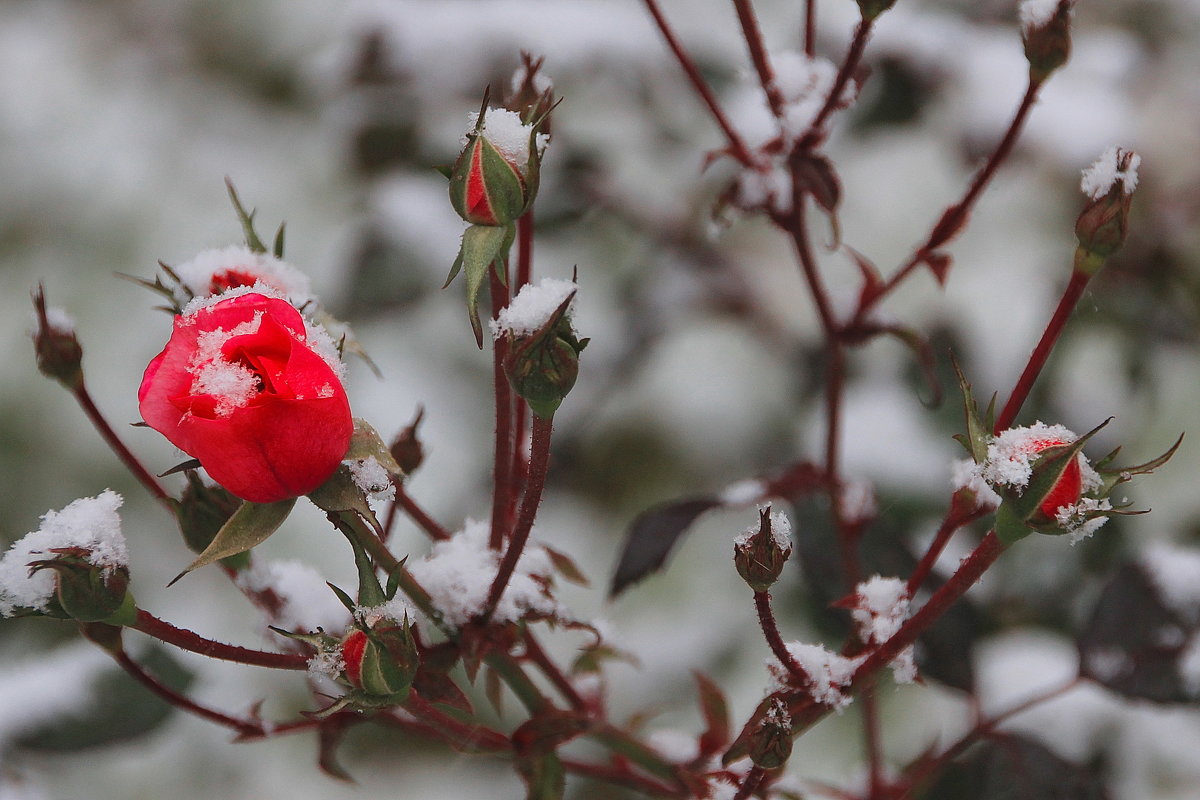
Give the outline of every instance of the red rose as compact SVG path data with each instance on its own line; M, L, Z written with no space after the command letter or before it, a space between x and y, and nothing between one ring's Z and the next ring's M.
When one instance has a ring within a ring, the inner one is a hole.
M198 461L218 484L247 501L266 503L294 497L316 490L335 471L348 450L353 424L348 401L332 356L322 356L301 314L286 301L248 292L176 317L171 338L162 352L147 366L139 392L140 409L145 422Z

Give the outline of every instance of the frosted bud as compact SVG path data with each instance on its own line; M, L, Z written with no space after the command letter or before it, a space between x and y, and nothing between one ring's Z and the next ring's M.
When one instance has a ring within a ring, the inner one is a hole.
M43 291L40 287L34 294L35 318L36 326L33 335L38 369L46 376L58 381L70 390L78 390L84 384L81 366L82 350L70 321L62 311L47 308Z
M777 581L792 551L792 546L786 531L776 530L779 525L787 521L780 515L772 514L769 507L760 511L760 520L757 532L751 527L734 541L734 562L738 573L755 592L765 592Z
M401 703L407 696L419 664L419 653L409 624L406 620L402 625L381 626L368 631L358 628L352 629L342 641L340 646L345 679L354 687L371 696L391 698Z
M91 550L81 547L53 548L52 557L29 563L30 574L49 568L55 573L54 600L59 608L52 603L48 610L50 616L59 616L56 611L61 610L63 616L83 622L93 622L109 620L127 604L129 571L126 566L104 566L93 563Z
M1032 79L1042 81L1068 61L1070 53L1070 21L1072 12L1073 0L1024 0L1019 8L1019 14L1026 57L1029 63Z
M1135 152L1112 146L1091 167L1084 171L1080 188L1090 198L1076 221L1075 233L1079 243L1075 258L1075 268L1093 275L1110 256L1116 253L1123 245L1128 232L1128 219L1133 193L1137 185L1137 171L1141 157Z
M767 712L750 738L749 755L755 765L764 769L775 769L785 764L790 756L793 744L791 719L785 703L780 698L773 698Z

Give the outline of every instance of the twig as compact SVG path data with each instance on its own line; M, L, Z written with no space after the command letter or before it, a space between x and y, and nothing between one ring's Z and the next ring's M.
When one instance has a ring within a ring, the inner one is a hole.
M121 440L95 404L87 388L81 381L78 386L72 393L86 415L110 448L136 479L174 516L175 510L173 500L163 487Z
M508 536L511 523L509 512L513 502L514 489L512 479L513 449L513 394L504 366L508 351L508 338L500 337L494 341L493 373L495 406L494 482L493 499L489 545L493 550L500 550ZM492 310L492 318L496 319L502 309L509 304L508 275L497 275L496 270L489 270ZM507 260L502 268L507 274Z
M774 78L774 73L770 64L762 34L750 0L733 0L745 42L750 52L750 56L771 109L776 118L782 118L784 111L783 100Z
M188 651L209 657L243 664L273 668L305 671L308 667L308 658L298 654L266 652L223 643L205 638L191 631L177 627L154 616L142 609L138 609L135 623L130 627L164 642Z

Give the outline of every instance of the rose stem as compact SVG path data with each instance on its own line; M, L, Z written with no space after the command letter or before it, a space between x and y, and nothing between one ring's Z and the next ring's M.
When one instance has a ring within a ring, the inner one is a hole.
M494 483L489 547L494 550L500 550L509 533L508 528L507 510L512 502L510 496L513 490L511 469L513 458L513 414L512 391L503 365L508 352L508 342L504 336L494 339L493 371L495 404ZM492 310L492 318L496 320L501 310L509 303L509 293L507 285L507 261L503 261L504 275L498 275L495 268L489 270Z
M82 380L72 393L86 415L110 448L133 475L148 491L174 515L175 511L172 499L158 481L141 463L120 439L99 410Z
M526 544L541 500L548 469L552 428L552 419L534 415L532 425L531 458L528 484L521 503L515 528L488 594L488 598L480 618L484 622L490 618L506 587Z
M770 64L760 28L750 0L734 0L734 5L749 53L772 112L776 118L782 117L784 112L783 99L775 82L773 69Z
M621 768L608 765L593 764L562 758L561 762L564 769L568 772L599 781L627 787L653 797L683 798L692 796L682 788L675 788L634 774Z
M425 512L406 491L402 480L394 480L393 485L396 493L395 500L390 510L384 532L390 532L397 509L402 508L417 525L433 540L439 541L451 538L450 532Z
M213 658L250 665L302 671L307 670L309 658L296 654L267 652L226 644L205 638L191 631L177 627L154 616L142 609L138 609L135 623L130 627L164 642L188 651Z
M411 712L446 734L457 738L462 745L467 746L478 745L489 751L505 751L513 749L510 740L501 733L483 726L461 722L424 699L414 691L409 694L404 706Z
M816 26L816 0L805 0L804 48L805 54L810 58L814 56L815 52Z
M1024 95L1004 135L981 170L976 174L963 198L945 211L923 244L915 250L907 262L872 295L866 299L856 313L855 322L860 322L867 311L902 282L936 249L954 237L961 228L975 203L1002 163L1009 155L1037 98L1042 82L1031 79Z
M659 753L638 740L625 731L607 723L600 723L596 729L588 732L588 737L612 751L627 758L655 776L675 782L682 789L687 788L679 778L677 766L665 760Z
M957 492L952 499L951 505L928 548L907 581L906 590L909 599L913 597L926 579L938 557L953 534L964 525L983 515L983 511L960 508L959 496Z
M531 629L526 627L523 634L526 654L530 661L536 665L575 710L585 710L588 706L563 672L550 658L541 646Z
M715 96L697 67L678 40L658 5L657 0L643 0L670 49L683 69L693 88L708 108L714 120L723 132L729 144L730 154L744 165L751 166L754 162L749 150L724 113L717 101Z
M873 25L873 20L861 19L858 25L846 55L840 67L832 87L822 107L798 143L798 149L803 150L810 148L823 138L822 127L837 106L847 84L860 62Z
M1072 313L1083 293L1091 276L1079 270L1074 270L1061 298L1047 326L1032 353L1026 366L995 423L993 434L997 435L1013 423Z
M513 462L511 470L512 491L510 493L510 502L506 510L508 526L512 525L517 497L522 490L528 471L526 425L529 413L527 401L518 395L514 399L514 409ZM534 213L532 209L517 220L517 266L513 295L532 281L532 263L534 232Z
M769 591L755 591L754 600L760 625L771 651L789 673L805 684L809 681L810 677L796 661L782 640L773 611Z
M747 800L758 787L761 783L765 776L765 771L760 767L754 766L747 774L738 788L734 796L733 800Z
M1085 679L1081 676L1076 676L1067 682L1025 700L990 718L981 720L969 731L935 758L929 759L918 765L914 772L907 776L908 785L913 788L918 788L923 781L937 773L966 750L977 739L986 735L1009 719L1029 709L1063 695L1079 686Z

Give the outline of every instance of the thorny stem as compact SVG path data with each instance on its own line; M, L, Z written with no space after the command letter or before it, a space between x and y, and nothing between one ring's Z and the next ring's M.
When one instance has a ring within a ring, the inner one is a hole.
M484 621L490 619L513 573L526 544L540 503L548 470L553 419L534 416L532 426L531 456L528 483L521 503L515 528L488 594L488 598L480 618Z
M494 340L493 372L495 403L494 486L489 546L494 550L500 550L508 537L511 524L510 510L514 501L514 490L512 478L513 450L513 393L503 365L508 355L508 341L504 336ZM505 275L498 275L495 269L489 270L492 310L492 318L496 319L503 308L509 304L509 294L507 273L508 269L506 260L503 267Z
M1042 82L1031 78L1021 102L1016 111L1006 132L982 168L976 174L962 199L945 211L923 244L910 256L909 260L881 285L875 293L866 298L857 312L855 322L861 321L869 309L890 293L930 256L932 252L955 236L964 224L973 206L995 174L998 168L1009 155L1037 98Z
M733 800L747 800L763 781L766 773L761 767L754 766L747 774L735 794Z
M873 687L867 687L860 697L862 712L864 742L868 764L869 798L876 798L882 783L883 751L880 724L878 699Z
M237 731L242 739L255 739L307 730L319 726L320 722L316 720L297 720L286 724L266 726L261 722L236 718L198 704L165 684L135 661L122 649L112 654L119 665L132 677L154 694L168 703L187 712Z
M1061 298L1039 341L1035 347L1025 368L1017 382L1007 402L996 420L993 434L996 435L1011 426L1028 396L1066 324L1090 280L1090 275L1079 270L1074 270Z
M804 48L805 55L812 58L815 53L816 23L816 0L805 0Z
M914 771L906 776L909 787L899 800L910 797L912 792L920 788L925 781L937 774L948 764L958 757L978 739L990 733L1000 725L1018 714L1056 698L1073 690L1086 680L1081 676L1076 676L1065 683L1042 692L1021 702L990 718L980 720L966 733L937 756L918 763Z
M783 100L775 81L774 73L769 61L761 30L750 0L733 0L745 42L749 50L751 59L773 114L778 118L782 117L784 112Z
M695 64L679 42L657 3L657 0L643 0L670 49L680 64L695 90L707 106L714 120L722 130L729 143L731 155L745 166L753 166L754 160L749 150L724 113L717 101L715 96Z
M477 724L467 724L456 719L420 696L417 692L411 690L405 703L406 707L418 717L439 731L454 738L463 748L478 747L491 751L503 751L511 749L511 743L507 737L496 731Z
M510 517L513 512L512 505L523 489L528 470L527 451L527 425L529 414L528 405L524 398L519 396L514 397L513 433L513 459L511 471L511 478L513 489L510 496L511 502L508 511ZM532 265L534 234L534 213L532 209L517 220L517 266L513 297L524 286L532 281Z
M785 226L793 240L804 277L807 283L819 316L827 341L832 341L838 329L832 306L819 271L808 239L805 215L805 199L803 189L799 182L793 179L793 211L789 221Z
M526 628L523 637L526 655L531 660L575 710L587 710L587 704L580 695L560 668L552 661L530 629Z
M138 609L135 623L130 627L157 639L185 650L209 657L243 664L273 668L304 671L308 666L308 660L304 655L260 651L227 644L205 638L191 631L177 627L152 615L143 609Z
M754 600L761 629L771 651L789 673L803 683L807 683L810 679L807 673L796 661L783 642L773 613L769 591L754 592Z
M173 500L158 481L126 446L117 435L94 402L82 380L72 393L90 421L108 445L134 477L162 504L174 515L175 511Z

